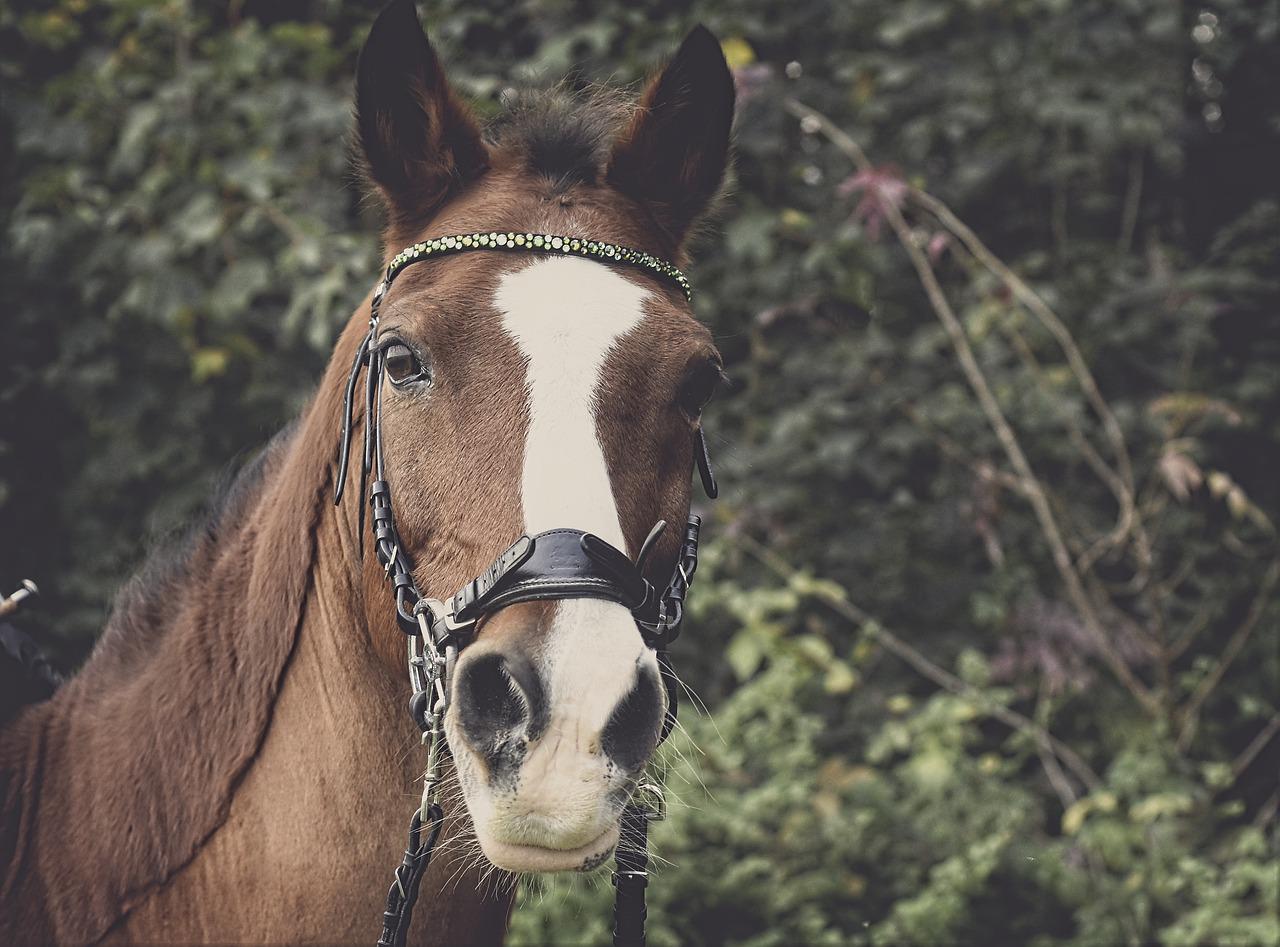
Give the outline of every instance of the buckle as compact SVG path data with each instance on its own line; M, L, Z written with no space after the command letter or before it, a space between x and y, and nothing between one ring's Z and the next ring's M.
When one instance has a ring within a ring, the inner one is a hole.
M415 606L413 612L423 639L430 650L435 651L449 643L450 639L469 631L476 625L477 618L458 619L451 607L434 598L421 598Z
M660 786L654 783L643 783L637 786L631 797L631 803L641 809L644 817L648 822L656 822L665 821L667 817L667 803L664 792Z

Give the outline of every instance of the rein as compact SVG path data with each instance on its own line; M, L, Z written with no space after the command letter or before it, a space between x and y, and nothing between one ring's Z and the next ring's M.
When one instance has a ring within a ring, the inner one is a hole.
M403 947L422 880L443 825L444 813L439 801L440 763L446 743L443 728L457 656L485 617L517 602L590 597L627 606L646 645L656 652L668 702L658 743L666 739L674 725L678 707L676 681L667 649L678 635L684 615L684 602L697 567L701 519L689 515L673 575L661 592L643 576L646 562L667 524L660 519L650 531L634 561L607 541L579 529L559 528L520 537L446 602L421 594L395 524L391 488L384 468L381 425L384 364L378 344L379 306L397 275L413 263L474 250L499 250L585 257L605 263L637 267L675 283L688 301L692 298L690 283L676 266L642 251L581 237L496 231L442 237L409 246L393 258L372 297L369 330L358 349L346 383L335 504L341 503L351 460L354 409L361 370L366 368L363 398L365 419L360 482L369 482L370 523L376 555L392 588L398 625L406 635L411 714L428 754L421 802L411 817L406 851L389 890L378 947ZM648 823L663 818L665 809L660 788L647 784L639 787L623 810L613 883L616 888L614 942L617 947L641 947L645 941ZM706 494L714 499L718 492L701 426L695 434L694 459ZM652 804L636 797L642 793L653 797Z

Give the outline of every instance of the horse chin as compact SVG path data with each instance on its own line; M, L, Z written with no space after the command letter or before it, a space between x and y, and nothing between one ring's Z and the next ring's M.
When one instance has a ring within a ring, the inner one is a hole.
M607 859L616 847L619 837L619 826L615 823L593 840L572 848L555 848L503 841L478 833L481 848L487 858L497 867L513 872L585 872L595 869Z

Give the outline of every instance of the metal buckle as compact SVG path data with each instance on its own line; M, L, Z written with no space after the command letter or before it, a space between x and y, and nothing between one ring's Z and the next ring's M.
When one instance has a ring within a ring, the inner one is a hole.
M478 623L476 618L459 620L455 616L451 608L439 599L423 598L415 605L414 613L424 634L431 638L433 647L460 632L470 631ZM429 612L430 617L429 622L426 617Z
M29 579L24 579L20 588L7 597L0 601L0 616L4 616L15 612L24 600L39 594L39 590L35 582Z
M376 287L371 299L370 308L370 319L369 324L371 329L376 329L378 321L378 315L381 303L390 286L390 279L384 278Z
M664 617L660 616L656 622L647 622L638 618L634 619L644 641L647 647L657 650L664 649L669 642L669 635L670 629Z
M454 622L442 602L432 599L420 599L415 605L413 612L419 627L419 634L409 636L409 670L410 682L415 694L429 693L432 704L428 719L429 725L422 735L422 743L427 749L427 764L423 779L424 784L420 804L419 817L424 822L428 821L430 806L438 802L440 778L440 753L445 740L443 725L449 702L449 685L458 648L452 638L453 632L473 624ZM444 634L437 636L436 630L444 627Z
M643 783L638 785L632 795L631 802L644 810L644 815L647 821L652 822L666 821L667 815L667 802L662 787L654 783Z
M626 870L620 871L616 870L612 874L610 881L616 888L621 880L626 879L638 881L642 886L647 887L649 874L646 870Z
M441 749L444 742L443 725L443 711L435 715L432 728L423 735L423 741L427 747L427 766L423 778L424 784L420 804L419 817L425 823L429 818L429 809L431 805L438 802L440 778L439 766Z

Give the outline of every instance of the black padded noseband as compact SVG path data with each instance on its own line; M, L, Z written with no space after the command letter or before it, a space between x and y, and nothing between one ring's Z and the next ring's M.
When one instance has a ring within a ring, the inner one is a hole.
M622 552L594 535L575 529L562 528L522 537L497 559L490 569L462 588L450 601L455 618L464 620L521 602L582 598L596 598L611 601L633 610L639 608L654 594L651 586Z

